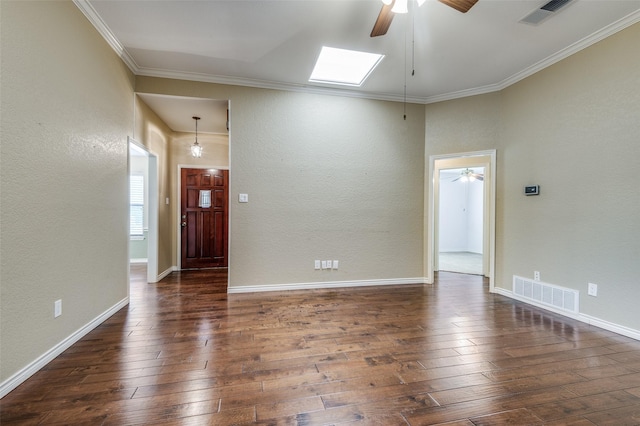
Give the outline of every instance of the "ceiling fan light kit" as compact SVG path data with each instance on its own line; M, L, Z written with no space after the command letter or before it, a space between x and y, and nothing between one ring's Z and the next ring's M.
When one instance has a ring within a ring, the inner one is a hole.
M395 0L395 1L391 10L393 13L397 13L404 14L408 13L408 0Z
M482 181L484 180L484 174L479 173L475 173L473 169L471 169L467 168L467 169L461 171L460 176L451 181L453 182L457 181L466 182L474 182L475 180Z
M396 13L404 14L408 12L408 2L413 0L382 0L383 5L380 11L370 35L372 37L382 36L386 34ZM475 5L478 0L438 0L442 3L455 9L460 12L465 13ZM419 8L426 0L415 0Z

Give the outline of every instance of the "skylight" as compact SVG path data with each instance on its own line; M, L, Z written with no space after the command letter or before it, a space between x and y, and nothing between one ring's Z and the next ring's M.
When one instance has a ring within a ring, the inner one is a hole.
M314 82L345 85L356 86L361 86L374 69L384 57L384 55L348 50L333 48L324 46L321 51L309 81Z

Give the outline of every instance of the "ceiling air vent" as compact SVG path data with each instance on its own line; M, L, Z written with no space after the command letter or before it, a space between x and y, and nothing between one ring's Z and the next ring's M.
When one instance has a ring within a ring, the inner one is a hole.
M520 22L533 25L537 25L539 24L556 13L561 9L566 6L574 0L552 0L532 12L519 21Z

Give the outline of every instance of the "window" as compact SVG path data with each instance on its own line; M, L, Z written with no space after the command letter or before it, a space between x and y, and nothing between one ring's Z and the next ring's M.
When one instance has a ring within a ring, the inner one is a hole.
M130 175L130 236L143 236L144 216L144 179L143 175Z
M333 48L324 46L321 51L309 81L313 82L345 85L354 86L361 86L374 69L384 57L384 55Z

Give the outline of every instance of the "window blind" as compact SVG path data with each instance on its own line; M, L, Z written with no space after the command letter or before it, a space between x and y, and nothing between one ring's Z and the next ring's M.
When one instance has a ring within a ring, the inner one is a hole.
M144 179L143 175L130 175L130 235L135 236L143 236L144 216Z

